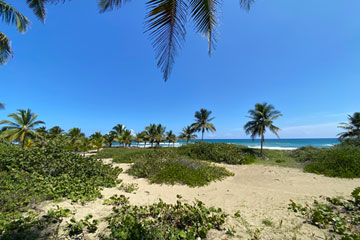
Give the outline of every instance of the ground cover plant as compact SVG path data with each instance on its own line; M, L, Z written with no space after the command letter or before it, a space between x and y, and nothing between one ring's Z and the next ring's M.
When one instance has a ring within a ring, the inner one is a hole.
M196 159L220 163L235 164L246 164L253 163L255 159L255 154L254 150L244 146L240 146L232 144L220 143L214 143L198 142L194 144L183 145L176 150L181 154L189 157L193 159Z
M148 179L153 183L160 183L173 184L177 183L181 184L185 184L191 187L203 186L209 184L211 181L220 180L233 174L222 167L218 167L205 162L200 161L177 156L170 153L162 152L162 156L157 155L157 152L151 152L146 160L135 162L128 171L128 173L134 176Z
M22 217L22 213L38 202L45 200L68 198L74 201L83 201L92 200L102 196L100 192L102 187L112 187L116 186L116 180L122 169L106 165L92 157L83 157L78 154L66 151L62 146L50 142L46 145L25 149L7 142L1 140L0 148L0 234L12 226L13 222Z
M175 204L167 204L161 200L151 205L143 206L134 206L129 204L129 200L124 195L114 196L104 202L114 206L112 214L106 218L110 232L105 238L110 240L115 239L130 239L134 240L167 239L205 239L209 230L214 229L222 230L222 226L225 222L227 215L219 208L210 207L208 208L200 201L196 200L193 204L183 203L180 201L181 195Z
M292 201L288 208L304 217L308 223L317 226L318 228L327 229L329 234L329 239L355 240L360 240L360 186L352 192L352 199L347 200L340 198L326 198L324 202L314 201L312 206L307 205L303 206Z

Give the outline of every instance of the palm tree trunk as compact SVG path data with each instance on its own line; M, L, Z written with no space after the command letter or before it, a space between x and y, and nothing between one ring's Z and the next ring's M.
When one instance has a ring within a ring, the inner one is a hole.
M264 134L262 134L261 137L261 143L260 156L261 158L263 155L263 148L264 138Z
M202 129L202 140L203 142L204 129Z

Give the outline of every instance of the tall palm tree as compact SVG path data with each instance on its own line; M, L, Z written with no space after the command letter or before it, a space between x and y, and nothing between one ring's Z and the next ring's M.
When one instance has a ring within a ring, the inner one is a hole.
M261 137L261 141L260 156L262 156L263 151L264 135L267 129L267 128L272 132L279 138L278 132L280 129L273 125L273 121L277 118L282 116L279 110L275 110L274 106L265 102L261 104L259 103L256 104L254 109L248 111L249 115L248 118L252 119L244 125L244 129L247 135L251 133L251 137L253 140L257 136Z
M165 133L166 127L161 125L162 124L158 124L157 126L156 124L156 132L154 138L157 145L155 146L160 147L160 143L165 141L166 137L165 139Z
M144 141L144 140L143 136L144 138L143 132L139 132L141 133L137 133L135 137L135 142L137 143L137 147L139 147L139 143L140 143Z
M202 136L202 140L203 142L204 131L209 132L207 131L215 132L216 130L215 126L211 123L210 123L214 118L215 117L210 118L212 111L207 110L202 108L200 111L196 111L195 114L195 124L194 122L191 126L194 130L196 132L200 132L201 130Z
M168 142L168 147L170 147L170 144L173 143L173 145L174 145L177 139L176 135L174 134L172 130L170 130L170 131L166 133L166 139Z
M151 41L156 53L156 57L158 60L157 64L163 73L164 80L167 81L173 66L178 51L182 46L185 40L187 20L188 13L197 33L207 38L208 42L208 54L211 55L216 46L217 33L218 11L221 2L217 0L148 0L146 4L147 11L146 20L146 28L145 32L149 33ZM100 0L99 5L101 13L121 7L130 0ZM240 7L249 10L254 0L240 0Z
M85 139L85 134L81 132L81 129L79 128L71 128L66 135L68 139L70 144L75 152L77 152L78 151L83 139L84 137Z
M115 138L115 140L122 144L123 144L124 149L125 148L129 145L131 145L132 141L135 139L132 135L131 131L126 129L123 133L122 135L117 135L119 136Z
M187 140L186 141L188 144L190 140L196 140L197 135L193 133L196 131L190 126L187 126L183 128L182 131L179 136L179 139L183 140Z
M340 123L341 126L337 127L343 129L347 131L338 134L340 140L342 140L348 138L360 138L360 112L356 112L351 116L352 115L348 115L348 119L349 123Z
M42 121L36 120L38 116L36 113L32 113L30 109L25 110L21 109L16 113L12 113L7 116L13 119L13 121L5 120L0 121L0 125L7 124L9 125L4 126L1 135L11 141L19 141L23 147L26 139L40 137L40 136L35 130L36 127L41 124L46 124Z
M150 138L147 132L148 131L143 131L141 132L142 138L143 143L144 141L144 148L146 148L146 145Z

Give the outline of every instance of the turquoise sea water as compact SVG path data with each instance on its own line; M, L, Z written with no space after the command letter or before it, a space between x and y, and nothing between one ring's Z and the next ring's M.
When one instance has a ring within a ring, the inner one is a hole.
M278 149L294 149L305 146L311 146L319 148L328 148L333 146L339 143L338 139L334 138L320 138L318 139L312 138L308 139L265 139L264 147L269 149L273 148ZM260 147L260 139L255 139L254 141L250 139L204 139L205 142L216 143L227 143L231 144L242 145L250 147ZM184 141L178 141L174 146L179 146L187 143ZM162 143L161 146L168 146L168 143ZM136 146L136 142L131 145ZM150 146L149 142L146 146ZM138 145L143 147L143 144ZM119 145L115 143L114 146Z

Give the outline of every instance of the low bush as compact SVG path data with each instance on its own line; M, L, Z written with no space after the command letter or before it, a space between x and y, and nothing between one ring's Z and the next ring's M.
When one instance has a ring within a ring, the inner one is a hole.
M153 149L131 149L114 147L112 148L105 148L96 154L96 158L100 159L103 158L112 158L114 162L119 163L132 163L136 161L141 160L145 158L148 152L151 152L155 150Z
M130 174L142 178L147 178L154 183L160 183L173 184L177 183L181 184L185 184L191 187L202 186L206 185L215 180L220 180L233 174L224 168L210 165L210 164L196 160L188 159L183 157L173 156L167 152L162 152L163 157L153 152L154 156L142 161L139 161L132 165L128 172Z
M107 219L110 234L104 238L111 240L120 239L142 240L165 239L171 239L175 240L182 239L202 239L206 238L208 231L212 229L216 229L220 230L225 222L227 216L221 209L212 207L208 208L200 201L196 200L194 204L181 203L179 199L176 204L167 204L162 201L146 206L136 206L130 205L128 199L122 195L120 196L114 196L109 200L105 202L114 206L112 214Z
M316 226L319 228L326 229L329 231L329 236L326 237L326 239L335 239L352 240L356 240L360 239L360 206L358 201L359 197L360 188L358 188L353 191L352 195L355 199L346 200L339 198L326 198L326 203L321 203L315 200L312 206L307 205L303 206L292 201L288 208L295 212L300 213L307 221L307 222ZM338 236L334 235L337 234Z
M236 164L249 164L254 162L255 158L255 154L254 150L246 147L232 144L220 143L214 143L198 142L194 144L188 144L180 147L176 150L181 154L187 156L193 159L205 160L219 163Z
M101 196L100 191L102 187L112 187L116 185L116 180L121 170L105 164L91 157L83 157L75 153L65 151L63 146L56 145L51 143L45 146L39 146L28 149L24 149L6 142L0 142L0 234L12 220L18 218L23 210L30 204L45 200L68 198L74 201L83 201L95 199Z
M331 148L319 151L316 155L316 159L312 159L312 162L306 165L304 169L306 172L310 172L332 177L353 178L360 177L360 148L352 145L340 145Z
M317 160L317 158L320 152L324 150L323 149L317 148L310 146L304 146L306 147L301 147L295 150L291 151L290 152L290 156L296 159L296 161L304 163L307 162L309 162Z

